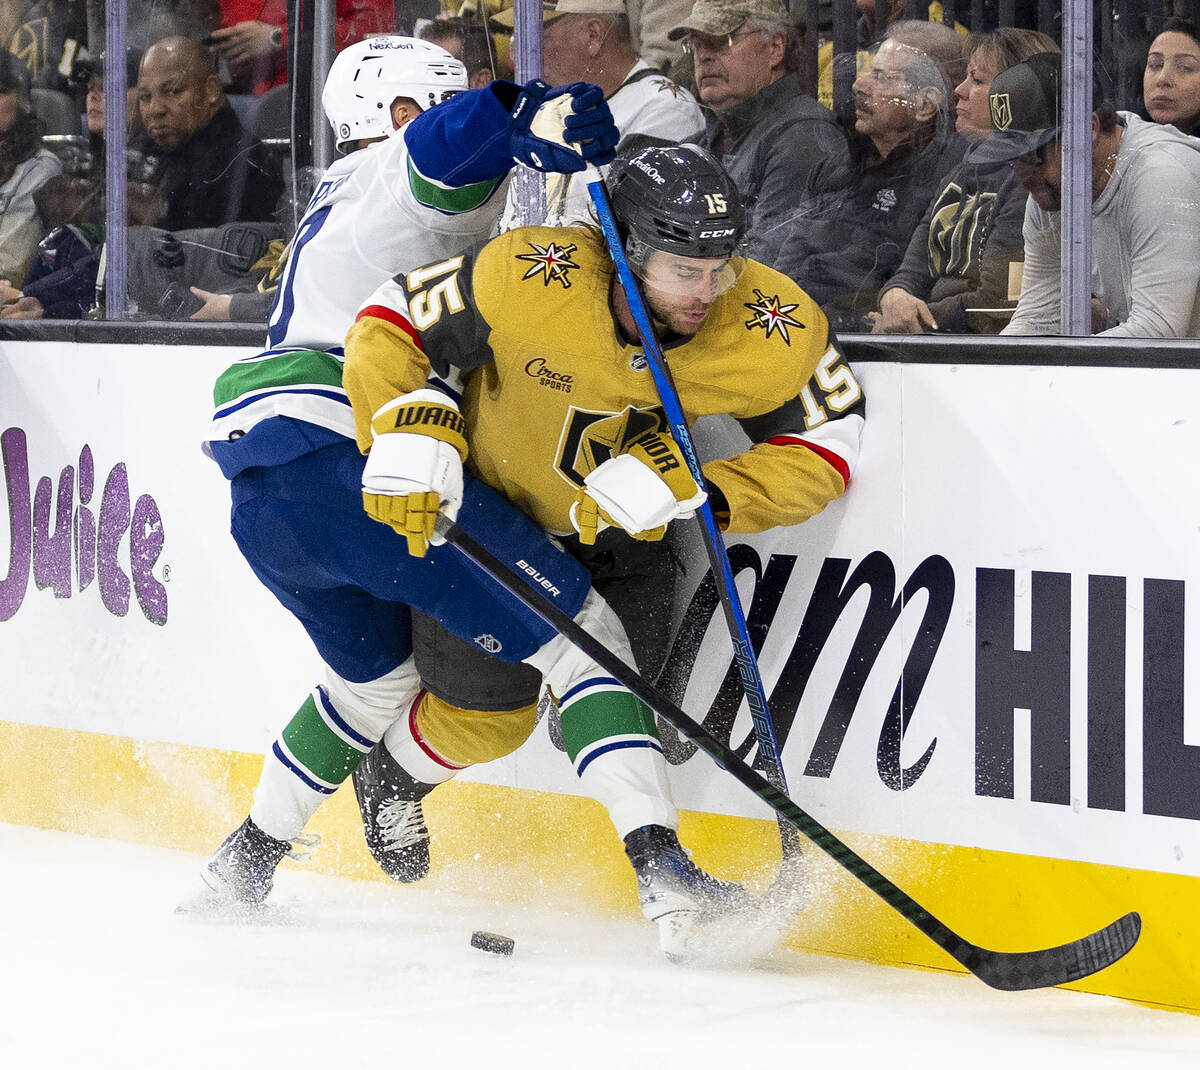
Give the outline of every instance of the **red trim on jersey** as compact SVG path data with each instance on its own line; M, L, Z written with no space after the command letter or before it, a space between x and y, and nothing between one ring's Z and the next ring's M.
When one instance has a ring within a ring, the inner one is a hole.
M371 305L363 308L356 317L356 322L366 317L379 318L395 326L409 335L415 345L424 353L423 345L420 338L412 324L395 310L383 305Z
M420 734L417 726L416 715L421 702L426 693L423 688L418 694L410 706L408 722L411 736L423 753L436 764L444 768L455 771L459 771L467 767L449 762L436 753Z
M819 455L837 471L843 480L844 486L848 486L850 479L850 473L848 464L841 456L826 448L822 447L802 438L793 436L776 436L767 439L766 443L774 445L791 446L797 445L805 447Z

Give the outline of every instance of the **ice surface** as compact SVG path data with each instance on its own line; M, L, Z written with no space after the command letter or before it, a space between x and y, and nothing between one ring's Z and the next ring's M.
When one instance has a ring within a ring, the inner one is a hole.
M280 872L268 917L250 923L178 915L173 908L199 887L195 854L0 824L0 1067L5 1070L285 1068L494 1068L745 1068L751 1070L980 1067L1133 1070L1200 1066L1200 1019L1072 992L996 993L970 978L778 952L755 964L683 970L660 959L653 928L637 919L596 919L474 899L428 887L409 888L318 876L289 861ZM470 934L478 928L515 937L515 954L506 960L470 948Z

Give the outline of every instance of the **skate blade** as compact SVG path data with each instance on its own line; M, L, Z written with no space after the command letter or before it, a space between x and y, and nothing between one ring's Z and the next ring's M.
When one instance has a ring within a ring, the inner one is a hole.
M775 951L787 934L787 925L778 923L777 916L749 910L741 910L727 914L712 916L691 912L679 912L664 916L657 921L660 948L668 960L679 966L747 966Z
M294 913L288 904L273 903L249 904L232 899L228 896L210 888L203 887L179 903L174 910L175 914L194 918L200 920L227 923L250 923L264 925L279 925L292 923Z
M762 895L751 897L744 903L722 912L675 911L658 919L660 947L668 959L678 965L702 966L751 965L777 951L786 938L797 915L807 906L810 890L807 878L801 867L784 867L776 880Z

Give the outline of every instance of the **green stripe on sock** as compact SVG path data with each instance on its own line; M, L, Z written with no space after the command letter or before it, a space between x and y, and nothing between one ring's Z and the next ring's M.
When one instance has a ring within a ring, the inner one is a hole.
M499 184L495 179L460 187L444 187L430 181L420 174L410 161L409 166L410 189L419 202L444 212L457 214L470 211L478 207L488 200Z
M349 776L365 756L361 751L349 745L328 726L317 708L314 698L310 695L282 732L281 737L291 754L301 766L321 780L331 784L340 784Z
M642 734L657 739L658 735L652 713L641 701L628 692L611 691L584 697L561 710L562 735L567 752L572 762L585 747L608 737L632 734Z

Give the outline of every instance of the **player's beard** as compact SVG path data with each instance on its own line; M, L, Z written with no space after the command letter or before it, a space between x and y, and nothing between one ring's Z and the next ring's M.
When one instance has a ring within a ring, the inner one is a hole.
M645 291L646 300L654 320L675 334L689 337L695 335L701 329L712 306L712 302L706 303L700 300L661 294L647 287Z

